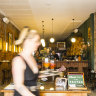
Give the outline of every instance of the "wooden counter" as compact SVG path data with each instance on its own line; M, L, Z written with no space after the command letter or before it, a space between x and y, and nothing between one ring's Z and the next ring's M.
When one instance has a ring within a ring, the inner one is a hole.
M57 90L52 91L48 90L49 91L45 90L44 91L40 91L40 96L87 96L88 93L90 93L92 92L87 90L85 91L80 90L76 91L77 90L71 91L67 91L69 90L63 91L55 91ZM14 89L6 89L8 90L3 89L5 90L0 90L0 92L4 92L4 96L13 96L14 94Z
M92 93L89 91L40 91L40 96L87 96L88 93Z
M67 68L77 68L78 70L78 72L83 72L83 68L86 67L88 67L88 61L55 61L57 69L58 68L62 66L60 65L63 65Z
M91 93L91 91L40 91L40 96L87 96L88 93ZM13 96L14 94L14 90L1 90L0 92L4 92L4 96Z

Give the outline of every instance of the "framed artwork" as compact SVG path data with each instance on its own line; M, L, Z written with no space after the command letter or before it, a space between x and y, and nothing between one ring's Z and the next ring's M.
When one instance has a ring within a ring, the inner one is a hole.
M0 50L2 50L2 38L0 36Z
M65 42L57 42L57 46L59 50L66 50L66 46Z
M12 51L12 35L13 34L9 33L9 39L8 37L9 41L9 51Z
M56 78L55 85L56 86L60 86L58 87L62 86L66 86L67 84L67 78L58 78L60 77Z

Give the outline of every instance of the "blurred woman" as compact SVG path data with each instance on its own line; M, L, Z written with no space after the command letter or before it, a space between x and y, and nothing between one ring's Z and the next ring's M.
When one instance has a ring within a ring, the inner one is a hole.
M18 39L15 43L15 45L22 45L23 51L16 56L12 61L12 68L13 80L15 87L15 89L14 96L39 96L39 93L37 87L38 70L38 67L36 62L32 54L34 52L37 50L41 43L40 42L40 37L38 33L37 34L36 30L29 30L28 26L27 28L26 26L21 32Z

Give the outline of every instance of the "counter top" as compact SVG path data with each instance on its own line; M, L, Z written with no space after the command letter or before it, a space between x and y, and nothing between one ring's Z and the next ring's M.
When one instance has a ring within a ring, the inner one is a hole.
M42 93L75 93L73 92L78 93L91 93L91 91L89 90L66 90L68 89L64 90L56 90L56 86L55 88L54 85L55 87L54 82L42 82L45 88L44 90L40 90L39 88L41 94ZM4 88L5 89L0 90L0 92L8 92L6 93L14 92L14 84L10 84L8 85ZM54 90L50 90L50 88L54 88Z
M71 60L67 60L65 61L54 61L57 62L81 62L88 63L88 60L83 60L79 61Z

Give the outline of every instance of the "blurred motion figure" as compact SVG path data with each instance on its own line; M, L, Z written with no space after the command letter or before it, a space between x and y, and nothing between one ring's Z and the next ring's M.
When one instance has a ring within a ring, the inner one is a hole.
M24 27L20 33L19 37L17 41L15 41L15 45L22 45L23 51L13 58L12 63L12 68L13 80L15 87L15 89L14 96L39 96L39 93L37 87L38 70L38 67L36 61L33 56L32 53L36 51L37 51L37 50L41 43L40 41L40 37L36 30L29 30L29 28L28 27Z

